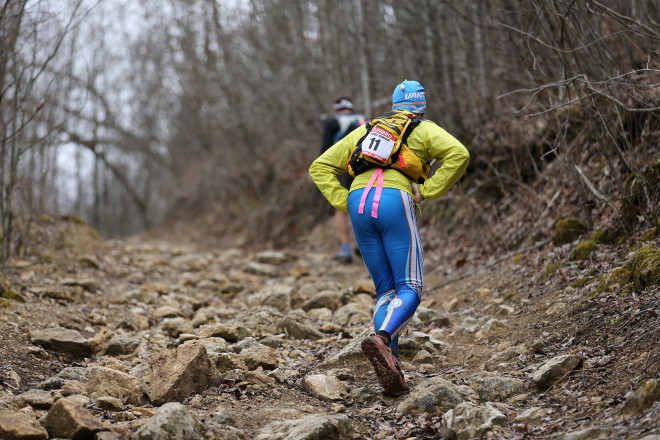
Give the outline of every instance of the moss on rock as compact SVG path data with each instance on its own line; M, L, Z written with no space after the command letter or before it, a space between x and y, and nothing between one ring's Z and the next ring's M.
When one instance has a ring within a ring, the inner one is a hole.
M650 164L644 172L640 174L631 173L627 178L624 185L628 196L623 199L621 209L622 215L622 219L627 226L634 226L637 222L637 215L643 206L647 205L646 198L647 195L653 198L658 196L658 192L657 188L660 187L660 159Z
M639 176L633 173L628 176L625 182L625 187L633 198L637 197L641 197L644 185L646 185L650 188L657 188L660 183L660 158L649 165L645 171Z
M629 263L627 263L622 266L612 271L610 275L607 279L607 285L610 286L614 285L625 286L629 284L631 280L631 268ZM623 289L625 292L629 291L629 289Z
M624 243L626 239L626 235L622 230L616 229L604 229L596 231L593 235L592 238L596 243L601 244L616 245L620 245Z
M580 242L573 251L571 255L571 259L574 260L579 261L588 259L590 255L597 247L597 243L592 239L588 239L590 240L585 240Z
M660 250L655 244L644 244L637 252L629 263L631 267L631 277L635 288L640 289L660 284Z
M593 282L595 278L591 277L585 277L577 280L571 284L571 287L576 288L580 288L585 286Z
M560 246L573 241L588 231L588 227L583 222L576 218L572 217L559 219L555 224L552 236L552 241L555 246Z
M622 266L612 271L609 275L601 280L595 291L599 293L613 286L617 285L621 287L621 293L626 293L630 292L632 288L639 290L660 284L660 249L654 244L645 244L639 248L631 259Z
M648 167L644 174L646 180L648 185L652 188L658 188L658 185L660 185L660 159L658 159Z
M660 382L653 379L651 379L642 384L639 388L630 395L625 402L623 412L627 414L636 414L641 413L645 410L653 406L654 402L660 399Z
M543 280L547 280L551 279L559 268L559 264L558 264L554 262L550 262L547 266L543 274Z
M0 278L0 297L10 300L13 300L21 302L25 302L25 300L22 296L18 294L13 290L11 288L11 283L7 280L3 278Z
M581 241L576 247L571 255L571 259L579 261L588 259L591 253L596 249L598 244L606 244L615 245L622 244L625 240L625 235L623 232L613 229L604 229L596 231L588 240Z
M642 241L642 242L651 240L659 236L660 234L660 227L656 227L650 231L643 236L640 241Z

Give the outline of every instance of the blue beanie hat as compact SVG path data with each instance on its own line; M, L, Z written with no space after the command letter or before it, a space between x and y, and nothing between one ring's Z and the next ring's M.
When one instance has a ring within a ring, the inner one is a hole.
M425 113L426 109L426 101L424 88L419 82L404 80L403 82L396 86L392 96L392 110L407 110L416 113Z

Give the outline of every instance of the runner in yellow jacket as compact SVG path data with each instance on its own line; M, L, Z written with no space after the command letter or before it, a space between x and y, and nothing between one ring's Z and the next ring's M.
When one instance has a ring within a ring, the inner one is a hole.
M362 341L362 349L373 365L380 383L388 394L402 394L408 389L398 363L398 335L414 314L421 300L423 281L423 251L417 222L416 203L437 198L446 193L462 176L468 166L469 154L463 144L432 121L423 120L408 137L407 144L423 162L437 161L442 164L433 176L418 186L414 185L407 176L393 169L372 168L357 176L349 189L343 188L335 176L346 171L346 166L354 148L367 131L366 126L359 127L334 145L312 163L308 172L321 192L335 208L349 213L360 252L376 287L377 299L373 320L376 334ZM394 89L392 110L416 113L423 116L427 108L424 88L417 81L404 81ZM375 192L370 189L372 185L377 187ZM365 205L371 207L365 211Z

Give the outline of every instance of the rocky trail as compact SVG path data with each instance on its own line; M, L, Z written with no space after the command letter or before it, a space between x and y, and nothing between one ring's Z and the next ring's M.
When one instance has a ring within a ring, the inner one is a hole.
M104 241L77 219L43 219L34 229L34 246L4 273L0 308L0 439L26 439L259 439L525 439L544 438L582 440L605 438L660 440L660 289L652 282L623 295L617 290L625 281L599 276L630 263L649 248L658 262L658 237L617 247L599 245L589 261L574 261L569 258L578 241L556 246L548 241L476 266L449 267L437 250L427 251L425 289L422 304L400 341L401 359L412 392L400 397L383 396L370 365L361 353L359 343L369 332L374 300L373 286L359 257L346 266L331 262L331 248L320 238L332 230L330 225L303 244L284 251L268 250L250 252L239 248L219 249L151 240Z

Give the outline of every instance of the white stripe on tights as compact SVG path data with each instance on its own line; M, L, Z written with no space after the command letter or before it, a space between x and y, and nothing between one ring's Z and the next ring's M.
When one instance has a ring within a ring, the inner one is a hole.
M423 257L421 240L415 214L415 205L414 201L410 195L400 190L404 202L406 202L406 216L411 236L411 245L410 252L407 263L407 274L411 284L416 287L420 287L422 285L423 271Z

